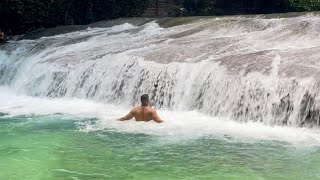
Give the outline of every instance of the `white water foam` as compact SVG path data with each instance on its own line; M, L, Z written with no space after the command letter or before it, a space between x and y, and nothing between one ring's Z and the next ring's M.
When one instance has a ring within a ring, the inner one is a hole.
M234 139L255 142L261 140L273 140L286 142L294 145L313 146L320 146L320 131L315 129L272 126L266 126L260 123L240 123L226 118L218 117L211 117L200 113L196 111L158 111L159 115L165 120L165 123L159 124L152 122L140 122L130 121L122 122L116 121L117 118L123 116L129 111L129 107L124 107L104 104L86 100L76 99L69 99L65 98L61 99L39 98L16 94L11 89L5 88L0 88L0 112L8 113L7 117L11 117L21 115L28 115L32 114L39 115L47 115L59 113L81 117L96 117L99 119L96 125L88 124L82 124L80 130L86 132L101 130L111 130L119 132L132 133L140 133L173 139L191 139L211 135L220 137L229 136L234 137Z
M319 76L320 72L318 60L320 50L319 29L320 17L306 16L303 17L275 19L232 17L216 19L208 18L188 24L169 28L162 28L157 23L152 22L139 26L134 26L127 23L109 28L91 28L81 31L33 40L12 42L3 46L4 50L0 52L0 84L9 86L22 93L33 96L73 98L88 99L118 105L124 104L128 105L135 104L141 93L149 93L156 107L169 109L173 111L182 111L198 110L209 115L229 117L235 120L244 122L251 121L257 121L272 125L284 125L298 127L320 127L320 110Z

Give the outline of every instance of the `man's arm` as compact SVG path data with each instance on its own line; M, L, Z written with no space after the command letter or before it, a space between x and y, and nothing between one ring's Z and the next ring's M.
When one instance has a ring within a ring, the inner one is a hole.
M132 119L134 116L134 110L131 110L127 115L123 117L118 119L118 121L124 121Z
M158 123L162 123L165 121L161 120L161 118L157 115L156 111L154 111L152 117L153 120Z

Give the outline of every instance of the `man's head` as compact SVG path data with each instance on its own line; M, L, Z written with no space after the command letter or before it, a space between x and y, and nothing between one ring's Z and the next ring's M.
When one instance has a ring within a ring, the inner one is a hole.
M143 94L141 97L141 102L143 106L148 106L149 104L149 98L148 94Z

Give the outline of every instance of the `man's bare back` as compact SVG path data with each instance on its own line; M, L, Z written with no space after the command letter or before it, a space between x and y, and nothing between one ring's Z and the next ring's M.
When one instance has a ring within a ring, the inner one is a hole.
M155 110L150 107L149 106L149 97L146 95L141 96L142 106L139 106L132 109L127 115L123 117L118 119L120 121L131 120L129 119L135 118L137 122L138 121L143 121L147 122L153 120L158 123L162 123L163 122L159 116L157 114ZM145 96L147 97L144 97Z
M134 108L125 116L119 119L121 121L129 120L135 117L136 121L143 121L147 122L153 120L156 122L160 123L163 122L157 114L155 110L150 107L146 106L139 106Z

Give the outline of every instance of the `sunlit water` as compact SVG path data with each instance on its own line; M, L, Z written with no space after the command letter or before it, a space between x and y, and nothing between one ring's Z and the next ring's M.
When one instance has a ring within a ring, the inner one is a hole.
M320 179L320 75L319 63L320 51L319 31L320 17L315 14L288 18L238 17L202 18L178 26L164 28L156 22L150 22L137 26L127 23L107 28L90 28L80 31L32 40L14 41L0 47L0 179L29 179L33 180L54 179L228 179ZM130 121L120 122L115 120L124 115L135 105L139 104L139 96L144 93L149 93L153 105L165 122L161 124ZM180 19L173 19L174 23Z
M320 178L320 133L315 130L284 127L270 127L259 124L242 124L223 118L205 116L197 112L181 112L159 111L160 115L166 120L165 124L128 122L118 122L114 120L128 111L127 108L76 99L53 99L35 98L22 95L17 95L6 89L1 89L0 104L1 115L0 120L0 179L161 179L316 179Z

